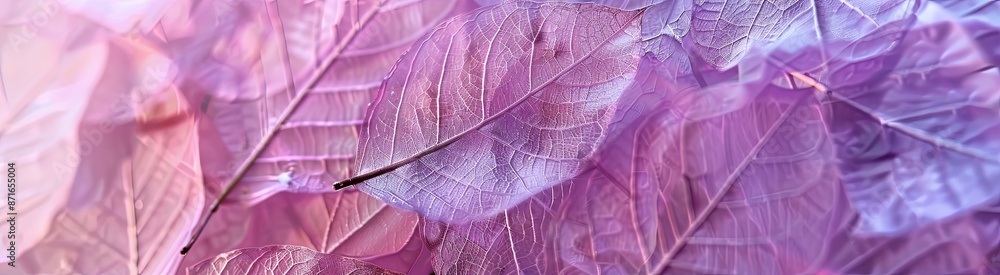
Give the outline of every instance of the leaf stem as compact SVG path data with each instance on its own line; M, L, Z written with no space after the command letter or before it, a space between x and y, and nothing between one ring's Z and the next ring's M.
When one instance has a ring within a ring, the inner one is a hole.
M187 253L197 240L213 215L218 209L222 202L235 187L235 186L248 171L250 167L263 152L267 147L269 143L309 92L314 88L331 64L342 54L365 25L375 16L388 0L379 0L352 28L311 76L301 91L297 93L288 106L279 117L276 124L272 126L263 138L255 147L246 160L242 163L234 177L229 181L220 196L216 200L205 217L196 228L190 240L182 249L180 253L183 255Z

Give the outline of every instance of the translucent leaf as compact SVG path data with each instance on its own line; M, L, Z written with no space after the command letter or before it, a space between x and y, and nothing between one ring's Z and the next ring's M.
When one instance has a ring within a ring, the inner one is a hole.
M403 273L411 269L429 269L428 260L420 258L422 245L421 234L414 234L418 219L417 214L391 207L379 200L357 191L320 194L308 194L286 193L276 195L248 209L233 205L221 209L218 217L210 222L199 241L185 257L188 266L227 251L240 248L276 245L294 245L306 247L319 253L329 253L362 259L377 259L387 264L382 267Z
M983 266L989 250L1000 243L1000 238L994 234L1000 219L993 208L980 208L975 215L963 216L894 237L866 237L853 234L860 217L850 204L839 179L834 144L826 129L827 108L804 87L789 89L770 84L745 107L723 115L694 120L684 116L696 105L669 101L645 114L602 151L589 169L571 181L553 187L492 218L463 225L426 221L422 226L433 255L435 271L440 274L490 273L495 274L964 274L971 273Z
M359 187L367 193L401 207L414 210L430 219L460 221L488 217L578 173L583 160L592 155L605 135L620 100L634 76L638 57L638 14L594 5L576 4L539 4L527 2L510 2L451 19L435 32L424 38L400 60L386 81L369 114L362 135L356 171L359 176L347 182L368 181Z
M936 0L932 2L940 4L949 11L956 17L960 17L960 22L970 37L974 37L980 45L980 49L985 54L989 56L994 65L1000 64L1000 49L994 45L1000 44L1000 23L995 18L1000 15L1000 5L997 1L985 0L961 1L963 0Z
M687 58L686 51L682 49L681 44L683 37L687 36L691 28L692 4L692 0L679 0L675 1L664 2L650 7L644 11L642 18L642 38L645 43L646 51L654 54L659 60L676 64L688 64L691 62L675 61L678 56L684 57L685 61Z
M744 57L755 51L767 52L779 48L795 52L812 46L834 47L839 43L857 40L881 28L897 29L897 24L906 24L919 7L917 0L868 1L846 0L783 0L775 1L753 0L686 0L673 2L664 2L645 11L642 19L651 23L644 25L644 33L661 35L658 39L670 39L685 40L685 47L715 68L729 69L741 62ZM843 49L833 49L837 52Z
M848 69L871 66L865 64L846 66L844 70L833 72L834 77L826 84L834 91L829 94L832 111L830 127L836 141L844 183L853 205L862 212L862 223L858 229L863 233L897 233L947 218L1000 197L1000 187L995 184L1000 178L1000 161L994 152L1000 151L1000 94L994 88L1000 86L1000 73L956 20L937 5L929 5L921 12L919 25L906 36L899 53L866 62L886 64L889 70L877 72L867 82L851 86L840 86L837 79L848 78L856 72Z
M269 243L274 244L291 244L309 247L323 253L332 253L353 257L362 257L398 251L409 239L410 233L416 225L417 219L415 213L402 211L388 206L376 199L359 192L339 192L330 194L315 195L303 194L290 194L278 196L259 207L255 207L251 229L251 239L246 240L243 246L260 246L251 244Z
M176 274L180 275L187 274L187 268L207 259L212 258L220 254L243 247L241 243L249 237L250 227L252 222L251 209L241 205L231 204L225 204L220 206L219 212L207 224L198 241L183 257ZM209 208L215 195L206 194L206 209ZM274 229L270 227L261 228L261 229L261 230Z
M47 237L35 247L18 256L17 263L33 274L138 274L172 274L180 261L179 249L196 223L204 203L203 185L198 158L198 140L194 118L183 96L174 89L154 93L140 103L137 109L116 109L123 101L112 101L99 97L94 98L79 132L82 136L95 132L103 135L103 142L93 144L93 152L81 156L81 163L74 177L70 203L57 216ZM105 76L98 91L120 91L129 89L130 83L139 83L139 77L119 73ZM137 60L138 56L121 54L117 48L108 59L108 67L126 72L130 70L129 61ZM132 121L116 122L118 110L132 116Z
M782 101L787 94L772 94L736 112L706 120L690 121L684 117L688 107L667 101L653 112L642 115L642 122L631 126L601 153L590 170L491 219L466 225L427 224L424 233L436 253L435 268L440 273L512 273L659 274L669 266L670 273L719 274L749 273L754 274L792 273L804 271L809 265L798 257L814 260L820 252L813 249L823 244L823 233L836 197L828 195L836 191L835 166L829 165L832 151L821 122L819 109Z
M248 248L236 250L222 254L213 259L207 260L189 269L187 274L303 274L397 274L381 268L376 265L359 260L331 254L323 254L304 247L288 245L277 245L258 248Z
M5 244L15 240L18 250L25 251L41 241L50 228L53 220L67 204L72 187L73 175L80 164L80 156L91 153L103 137L94 129L81 129L80 124L86 114L88 103L92 98L104 73L109 50L106 41L100 40L76 44L72 42L78 35L66 32L40 33L23 44L5 43L0 48L0 87L0 164L14 169L15 179L12 186L17 199L15 206L5 205L5 213L14 212L24 217L17 221L18 228L22 228L14 239L4 239ZM64 26L70 24L86 24L78 20L64 18L51 22L54 26ZM7 35L22 35L18 32L6 32ZM3 263L10 262L5 256Z
M189 78L194 87L212 87L220 78L233 82L218 91L206 90L196 93L197 103L213 122L214 127L202 132L207 136L218 135L227 152L205 156L206 167L214 167L206 174L216 185L232 178L240 164L277 124L282 113L290 109L294 111L259 157L255 158L252 165L228 200L250 204L255 204L280 191L299 192L333 192L329 185L348 176L357 146L357 127L361 124L364 111L385 75L405 49L421 35L460 7L457 1L417 1L395 0L379 5L380 1L359 1L331 0L327 1L270 1L258 10L248 9L265 16L265 21L253 22L250 27L240 29L241 33L256 35L263 29L265 34L257 48L230 43L230 47L252 52L259 57L247 59L247 66L238 66L242 51L214 54L231 59L214 74ZM293 98L308 89L309 93L298 106L291 106ZM379 10L370 20L363 15L371 9ZM231 5L231 13L241 12L241 6ZM332 51L342 44L347 45L342 51ZM360 24L363 28L356 33L351 30ZM319 77L315 83L308 83L312 77ZM233 72L226 68L246 68Z

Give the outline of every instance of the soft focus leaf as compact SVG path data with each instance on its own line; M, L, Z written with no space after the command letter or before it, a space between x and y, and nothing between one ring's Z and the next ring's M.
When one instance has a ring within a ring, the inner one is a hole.
M205 261L189 269L187 274L282 274L286 275L295 274L397 274L381 268L376 265L359 260L330 254L323 254L304 247L288 245L258 247L235 250Z
M28 229L19 231L15 240L7 240L2 243L16 242L17 248L23 251L32 247L42 239L48 231L54 218L66 205L72 186L72 177L80 163L80 155L89 154L101 137L80 135L81 131L80 124L86 114L85 110L104 72L109 48L106 41L98 39L77 44L70 42L80 38L78 34L65 30L38 34L23 44L5 43L0 48L0 81L3 85L0 94L5 102L0 106L0 160L5 166L12 162L15 166L16 181L14 187L17 200L14 211L24 218L17 221L18 227ZM50 22L57 27L72 24L89 24L77 18L63 18ZM4 29L3 36L22 34ZM3 258L4 263L9 262L8 258Z
M583 161L592 155L606 135L606 131L634 75L638 61L638 13L620 11L596 5L517 2L508 2L451 19L422 40L403 57L387 79L368 116L362 135L354 181L366 180L359 188L369 194L434 220L467 221L491 216L515 205L534 194L573 176L580 171Z
M915 229L899 236L859 236L853 233L859 215L855 214L850 219L842 220L836 231L826 235L829 240L825 247L823 266L828 273L845 274L995 274L1000 270L990 266L990 258L994 256L1000 243L1000 237L996 233L1000 228L1000 217L997 206L994 204L988 207L976 208L976 212L946 220L941 223Z
M1000 187L993 183L1000 180L1000 161L994 152L1000 151L1000 95L994 87L1000 86L1000 74L956 20L937 5L930 4L921 11L919 25L909 32L897 53L843 66L841 70L831 72L829 81L822 83L830 89L831 111L830 128L838 149L842 178L853 205L863 215L858 233L896 233L938 221L1000 197ZM855 68L886 68L868 75L867 81L861 82Z
M116 0L106 1L84 0L54 0L50 1L33 1L43 8L48 17L55 17L64 16L68 13L74 13L92 22L117 34L123 34L135 28L139 29L143 32L148 32L161 17L169 4L174 1L154 0Z
M198 161L198 140L194 118L183 96L175 89L131 89L130 85L139 84L145 75L130 74L144 54L152 54L139 48L123 47L116 42L107 61L108 69L96 90L105 92L93 98L79 130L80 136L91 138L96 134L101 141L91 144L91 154L81 154L81 163L74 177L70 203L57 216L49 233L41 243L19 256L17 262L32 274L168 274L174 271L180 261L179 249L195 224L203 206L203 188ZM129 100L110 100L124 94L107 91L131 91L124 96L140 96L136 106L131 106Z
M1000 21L995 20L1000 14L1000 2L991 0L974 0L970 1L958 0L934 0L935 3L939 3L949 11L956 17L960 17L960 22L969 36L975 38L980 45L980 49L985 54L989 56L992 64L996 65L1000 64L1000 47L996 47L1000 42Z

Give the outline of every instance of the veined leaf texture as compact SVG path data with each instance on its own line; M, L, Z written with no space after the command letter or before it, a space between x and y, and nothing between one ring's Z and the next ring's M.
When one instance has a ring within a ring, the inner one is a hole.
M0 160L8 167L10 212L18 212L2 274L1000 274L1000 156L1000 2L989 0L267 0L102 1L58 0L0 4Z

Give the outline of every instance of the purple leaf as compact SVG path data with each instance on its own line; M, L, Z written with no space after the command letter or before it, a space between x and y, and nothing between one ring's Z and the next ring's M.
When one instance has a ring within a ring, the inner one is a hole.
M378 259L383 268L400 272L430 268L426 258L430 254L422 251L421 234L414 234L418 219L416 214L391 207L378 200L358 191L317 194L284 193L276 195L248 209L235 205L224 206L218 217L208 224L202 238L185 257L186 267L223 252L239 248L275 245L292 245L301 246L323 253L329 253L362 259Z
M418 218L416 214L393 208L359 191L318 194L302 194L290 193L278 194L248 209L235 205L224 205L218 217L209 223L201 239L185 257L183 266L188 266L227 251L239 248L275 245L292 245L301 246L323 253L333 253L354 258L369 259L387 269L405 273L409 270L429 270L428 252L423 252L422 235L414 233Z
M97 274L172 274L181 260L177 253L195 225L204 204L204 190L198 158L198 139L194 117L182 95L173 88L162 92L158 91L144 101L140 109L127 111L130 121L122 122L114 121L115 117L97 115L84 119L79 131L82 136L96 132L103 135L102 141L93 145L91 153L81 155L81 164L74 175L70 202L55 219L45 239L35 247L18 256L16 263L32 274L65 274L74 273ZM140 77L116 71L105 75L97 91L129 91L129 85L140 82ZM129 51L114 48L108 59L108 67L123 70L131 67L130 61L140 56L126 56L123 52L140 52L136 48ZM113 101L100 97L94 97L87 113L112 115L123 101Z
M833 46L835 42L854 41L880 28L895 28L895 24L904 22L911 18L919 6L915 0L868 1L846 0L784 0L774 1L752 0L712 0L686 1L664 2L650 8L643 13L644 33L660 36L652 40L647 36L648 43L657 43L655 39L666 39L685 40L685 47L715 68L729 69L742 61L749 53L756 51L768 52L776 48L786 49L793 52L816 45Z
M975 38L984 54L989 56L993 64L1000 64L1000 48L994 46L1000 44L1000 22L994 19L1000 16L1000 2L989 0L974 0L970 1L960 0L934 0L935 3L939 3L957 17L961 17L960 22L971 37Z
M653 272L659 273L668 267L672 272L726 274L745 272L761 274L812 272L810 262L820 255L824 233L837 209L836 196L830 195L837 193L836 169L832 164L832 148L823 128L820 109L807 102L810 96L806 91L794 90L788 91L769 88L748 106L727 115L691 123L683 128L678 153L656 155L664 160L648 162L653 165L667 161L673 169L649 176L652 186L659 182L662 196L674 207L663 207L659 214L672 225L667 230L663 257L653 257Z
M413 210L432 220L467 221L492 216L580 172L584 160L592 155L603 139L617 109L635 73L638 60L639 14L594 5L517 2L508 2L452 19L421 40L401 59L384 84L370 111L361 139L356 177L337 185L341 187L363 181L360 190L400 207Z
M817 256L824 240L822 233L829 224L829 213L834 207L837 185L829 140L825 136L817 106L783 102L790 95L772 90L752 104L734 113L702 121L690 121L684 117L688 107L667 100L654 112L643 114L641 122L632 125L600 154L592 168L569 183L559 185L491 219L462 225L426 224L425 233L435 254L435 269L442 273L563 273L660 274L667 268L676 273L727 274L738 272L761 274L805 272ZM799 92L791 95L803 99L808 93Z
M899 233L949 217L1000 197L1000 187L993 183L1000 180L1000 161L994 152L1000 151L1000 95L992 87L1000 86L1000 75L976 43L953 17L934 3L930 3L920 12L918 25L909 32L896 53L838 67L824 84L832 91L826 95L831 104L830 129L838 149L842 177L853 206L861 212L862 218L858 233ZM868 74L858 74L857 68L883 68Z
M994 204L988 207L976 208L974 213L954 217L932 225L915 229L899 236L859 236L852 233L854 224L859 215L855 214L837 223L834 231L827 234L828 241L822 264L829 273L850 274L996 274L1000 270L990 264L991 257L995 257L1000 238L996 233L1000 228L1000 209ZM841 195L842 200L847 199Z
M691 0L677 0L653 5L644 11L641 21L642 38L647 52L653 53L656 58L665 63L669 62L676 66L690 65L686 51L681 48L682 38L688 35L691 28L692 5ZM687 71L691 68L682 68L681 71Z
M654 111L648 112L600 153L589 170L569 182L555 186L490 219L464 224L448 224L426 220L422 227L433 254L435 272L443 274L487 273L494 274L534 273L627 274L828 274L838 272L842 274L965 274L980 267L986 252L1000 243L994 233L1000 220L992 208L977 209L976 215L963 216L897 237L863 237L852 234L860 215L851 207L839 179L833 141L828 135L824 121L827 111L806 87L787 89L771 84L745 107L724 115L696 120L684 117L691 109L688 101L666 101ZM656 89L687 89L660 85Z
M188 269L188 274L283 274L287 275L296 274L398 274L384 269L376 265L359 260L336 255L319 253L308 248L289 245L276 245L258 248L247 248L232 251L202 262Z
M357 146L357 131L367 106L384 76L406 48L421 35L454 11L462 9L457 1L412 1L392 0L380 6L379 1L270 1L254 12L266 15L266 20L246 23L266 30L257 49L241 50L246 46L232 41L229 47L239 49L231 56L223 54L222 59L238 59L244 50L253 54L245 70L228 74L249 76L228 78L232 84L217 91L198 93L196 105L201 105L215 126L202 132L207 136L219 135L225 150L222 154L205 155L204 164L218 169L207 172L209 179L218 184L233 177L239 162L251 157L250 153L262 142L284 112L295 110L259 156L253 159L250 168L228 200L248 204L255 204L278 192L333 192L329 185L348 176ZM227 74L215 73L206 78L190 77L193 87L211 87ZM299 105L292 105L294 96L309 92ZM366 19L364 11L378 9L373 17ZM364 27L355 33L350 30L360 23ZM241 7L233 4L231 13L239 12ZM346 45L342 51L333 51L335 46ZM203 49L218 45L206 43Z
M260 246L272 244L289 244L307 247L322 253L331 253L351 257L361 258L398 252L409 240L418 220L417 214L390 207L382 202L363 193L355 191L324 194L282 194L254 207L249 236L240 246L247 247Z

